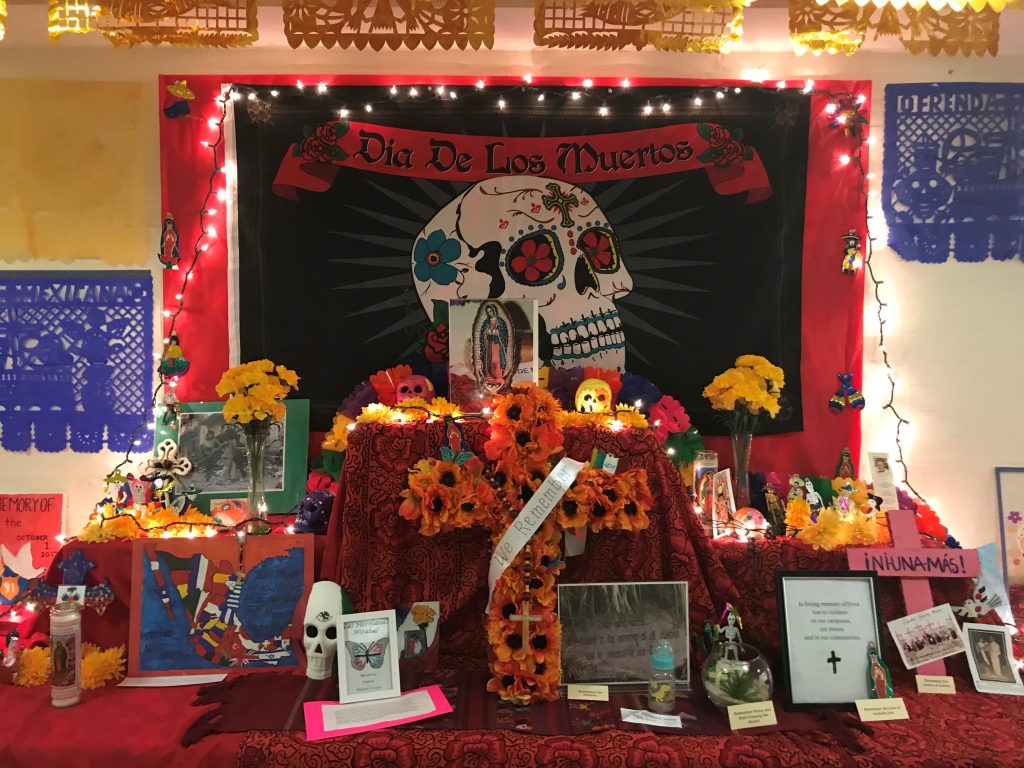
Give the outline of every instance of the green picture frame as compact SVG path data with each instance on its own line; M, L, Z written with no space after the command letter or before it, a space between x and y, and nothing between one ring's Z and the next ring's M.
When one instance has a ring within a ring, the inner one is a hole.
M223 401L180 402L178 418L165 423L158 413L154 434L154 448L170 438L177 445L179 455L189 458L193 466L192 471L180 479L183 486L194 485L199 491L195 504L199 511L219 517L215 510L233 500L245 501L248 488L244 443L241 431L237 426L223 421ZM266 497L269 515L284 515L293 511L305 495L308 463L308 445L310 400L285 400L286 416L279 426L271 427L265 457ZM238 514L224 515L226 523Z

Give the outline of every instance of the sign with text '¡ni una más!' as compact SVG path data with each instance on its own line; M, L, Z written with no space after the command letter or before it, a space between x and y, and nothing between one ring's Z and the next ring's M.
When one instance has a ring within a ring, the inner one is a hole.
M875 570L879 576L933 578L965 578L977 575L980 567L977 550L953 549L932 549L896 547L892 548L851 548L847 550L849 568L857 570Z

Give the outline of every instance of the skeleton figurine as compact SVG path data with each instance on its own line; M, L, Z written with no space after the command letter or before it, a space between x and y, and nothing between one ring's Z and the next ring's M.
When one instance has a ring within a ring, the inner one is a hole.
M476 297L537 299L539 311L551 340L551 364L556 367L595 367L622 370L625 362L625 338L616 301L633 291L633 280L625 265L614 229L592 195L582 188L549 178L530 176L504 176L476 183L441 209L416 238L412 254L412 269L417 292L428 317L433 315L433 301Z
M804 484L806 491L806 500L811 510L811 514L810 518L812 522L816 522L817 517L824 505L821 497L814 488L811 479L805 479Z
M743 643L741 634L742 622L741 618L732 604L727 602L719 623L719 640L725 644L723 651L723 659L739 661L739 645Z
M338 616L342 613L342 590L338 584L328 581L320 581L313 584L307 603L304 620L304 644L307 660L306 676L311 679L322 680L331 677L337 649Z

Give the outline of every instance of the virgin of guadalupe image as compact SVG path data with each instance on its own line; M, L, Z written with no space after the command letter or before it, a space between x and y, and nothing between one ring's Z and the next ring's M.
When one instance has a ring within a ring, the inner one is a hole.
M481 385L492 391L496 391L508 384L514 372L517 363L513 340L515 336L515 330L511 317L499 302L483 302L474 321L475 337L474 365L478 379Z

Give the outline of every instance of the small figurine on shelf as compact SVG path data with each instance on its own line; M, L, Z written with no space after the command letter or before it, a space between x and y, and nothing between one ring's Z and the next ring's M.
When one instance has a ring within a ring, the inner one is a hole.
M847 447L842 450L836 471L835 477L839 478L850 479L854 479L854 469L850 449Z
M773 484L767 484L764 489L765 502L769 521L768 535L771 537L785 535L785 508L780 499Z
M165 269L177 269L180 259L178 231L176 227L173 214L168 212L165 217L162 229L160 250L158 254L158 259L163 265Z
M842 265L842 273L845 275L855 275L862 263L861 244L861 239L855 230L851 229L848 234L841 236L844 243Z
M189 369L190 363L184 356L177 336L174 332L170 332L168 339L168 343L158 370L162 374L166 376L182 375Z
M790 490L787 496L787 503L796 499L805 499L805 493L803 487L803 479L798 475L794 474L789 478Z
M869 641L867 648L869 667L869 685L871 698L893 698L894 694L889 671L886 665L879 656L878 649L874 641Z
M740 631L742 627L742 619L732 604L727 602L720 620L718 637L720 641L726 643L725 657L729 658L730 654L736 656L738 652L738 647L742 642L742 636Z
M824 505L823 501L820 495L815 489L810 479L804 479L804 485L806 492L805 499L811 510L811 514L810 518L812 522L816 522L818 516Z

